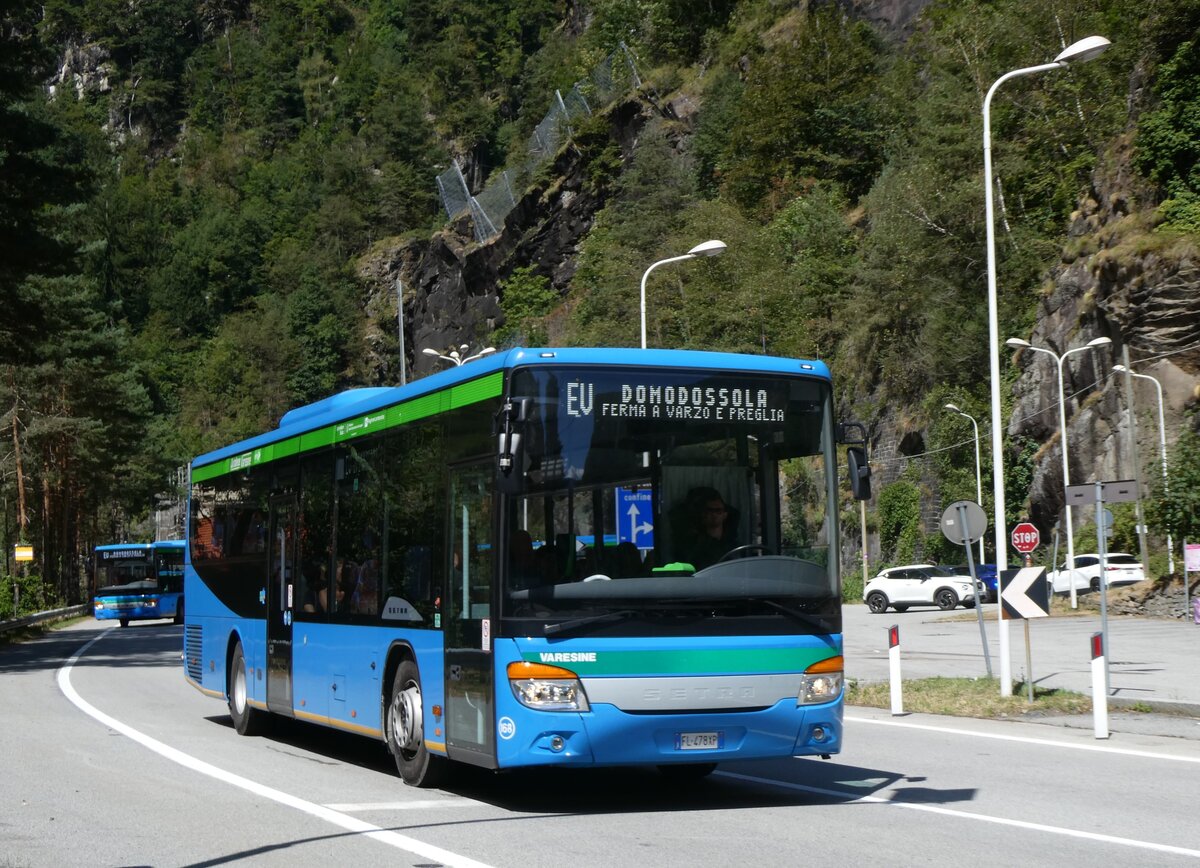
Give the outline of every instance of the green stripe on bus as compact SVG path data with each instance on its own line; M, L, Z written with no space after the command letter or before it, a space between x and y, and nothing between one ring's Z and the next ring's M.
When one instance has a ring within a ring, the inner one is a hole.
M744 674L768 674L802 672L813 664L834 655L829 648L784 648L780 649L647 650L629 651L563 652L547 651L522 653L524 661L561 666L584 676L638 676Z
M352 439L362 435L392 428L453 409L459 408L500 395L503 387L503 370L488 376L435 393L302 434L206 465L192 468L191 478L193 482L202 482L242 469Z

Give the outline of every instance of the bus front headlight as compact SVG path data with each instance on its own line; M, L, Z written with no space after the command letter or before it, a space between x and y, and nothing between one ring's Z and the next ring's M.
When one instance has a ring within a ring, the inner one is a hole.
M802 677L797 704L804 705L825 703L834 700L841 694L843 684L844 660L841 654L815 663L806 669Z
M513 694L519 702L532 709L546 711L589 711L590 707L581 683L576 673L560 667L528 662L515 662L508 665L507 672Z

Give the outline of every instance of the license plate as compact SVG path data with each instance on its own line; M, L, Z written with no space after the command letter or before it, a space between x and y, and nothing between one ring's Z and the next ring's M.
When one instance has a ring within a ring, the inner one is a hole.
M683 732L675 734L675 750L707 750L724 748L724 732Z

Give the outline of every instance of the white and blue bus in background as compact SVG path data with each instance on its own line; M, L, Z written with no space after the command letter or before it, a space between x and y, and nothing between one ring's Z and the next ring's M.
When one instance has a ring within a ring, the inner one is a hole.
M141 544L114 544L97 546L93 554L95 590L93 602L94 617L100 620L118 619L122 627L127 627L130 621L171 618L176 623L182 623L184 616L183 571L185 543L181 540Z
M185 677L202 692L226 701L238 733L251 733L277 715L362 734L387 744L406 783L433 786L454 761L492 769L653 765L679 778L707 774L721 761L832 754L841 749L843 708L838 464L836 423L829 372L820 362L692 351L617 349L513 349L398 387L353 389L283 415L277 429L193 459L190 466ZM847 453L854 497L868 497L869 479L861 448Z

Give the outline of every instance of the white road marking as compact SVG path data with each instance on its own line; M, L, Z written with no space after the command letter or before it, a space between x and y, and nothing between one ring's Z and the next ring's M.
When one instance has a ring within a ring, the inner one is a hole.
M1116 754L1146 758L1181 762L1200 763L1200 755L1191 756L1140 750L1103 745L1082 743L1004 734L974 731L952 727L938 726L900 721L877 719L847 715L843 719L852 722L906 728L1007 741L1069 749Z
M386 830L330 808L316 804L217 767L148 736L99 710L84 700L73 687L69 678L72 668L91 646L108 633L101 633L78 650L57 672L57 682L64 695L81 710L101 723L177 764L262 797L301 811L345 830L357 833L424 858L457 868L491 868L485 864L410 837Z
M843 799L848 803L860 802L918 811L1071 837L1153 851L1200 858L1200 850L1119 837L976 813L955 810L926 804L898 801L876 796L865 796L852 793L717 770L715 775L758 784L765 784L787 789Z

